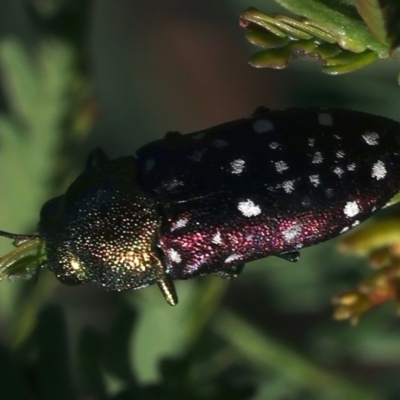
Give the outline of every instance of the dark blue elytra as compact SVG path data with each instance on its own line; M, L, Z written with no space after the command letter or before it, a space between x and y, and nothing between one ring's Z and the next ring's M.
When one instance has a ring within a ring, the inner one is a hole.
M357 225L387 203L400 189L400 124L389 119L355 111L331 109L294 109L275 111L259 108L252 116L191 134L169 133L163 139L152 142L138 150L137 156L109 160L99 149L91 153L86 169L63 195L43 205L38 231L46 244L47 265L62 282L72 284L92 282L111 290L136 289L157 283L170 305L177 302L173 279L186 279L207 274L215 274L227 278L235 277L247 261L273 255L296 260L300 249L334 237Z

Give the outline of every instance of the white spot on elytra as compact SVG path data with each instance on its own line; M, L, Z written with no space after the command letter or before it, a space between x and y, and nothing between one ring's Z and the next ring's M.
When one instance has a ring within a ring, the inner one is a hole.
M145 171L148 172L152 170L154 168L155 164L155 160L153 159L148 159L147 161L146 159L145 166Z
M185 227L188 223L188 219L186 218L182 218L173 223L171 227L171 231Z
M310 147L314 147L315 143L315 138L309 138L308 140L308 144Z
M277 172L281 173L286 170L289 169L288 165L283 161L277 161L279 162L275 162L275 167Z
M213 243L217 245L220 245L222 242L222 237L220 232L217 232L213 237L211 241Z
M198 150L193 152L188 158L195 162L200 162L203 155L207 149L205 147L204 149Z
M354 227L360 224L360 222L361 221L357 220L353 222L352 227Z
M294 180L290 180L292 181L287 181L283 182L281 186L284 190L286 193L290 193L295 190L294 185Z
M180 254L174 249L169 249L167 252L169 257L172 262L179 263L182 261L182 258Z
M277 149L279 146L280 145L276 142L271 142L269 145L270 148L273 149Z
M315 153L313 157L312 162L314 164L319 164L323 162L323 157L321 153L321 151L320 153L319 151Z
M340 150L340 151L337 152L336 155L337 158L343 158L345 157L345 153L344 152Z
M343 233L348 231L349 229L349 227L345 227L338 233Z
M252 201L248 199L245 201L239 202L237 207L240 212L246 217L251 217L259 215L261 212L261 208Z
M266 133L274 129L274 125L267 119L263 119L259 120L256 120L253 124L252 126L254 131L259 134Z
M335 167L333 171L334 173L340 177L341 177L341 176L344 172L342 168L339 167Z
M367 144L373 146L378 145L378 143L379 135L375 132L367 132L363 135L362 136L363 138Z
M319 175L317 174L315 175L310 175L309 178L311 183L316 187L320 184L320 182Z
M230 163L232 170L232 174L238 174L238 175L242 173L244 169L245 165L245 161L242 159L236 159Z
M347 202L343 210L344 214L348 217L350 218L356 215L360 212L359 206L358 206L357 202L353 201L351 202Z
M237 254L233 254L229 256L223 261L226 263L231 263L233 261L240 260L241 256Z
M192 136L191 138L197 140L199 140L205 137L205 132L201 132L193 135Z
M328 126L332 126L333 124L333 119L331 114L327 113L319 113L318 116L318 121L320 125Z
M224 140L220 140L222 139L218 140L217 140L212 143L213 146L218 148L222 148L228 146L228 142Z
M383 162L379 160L379 161L374 164L372 170L372 178L376 178L378 180L383 179L386 175L387 171Z
M354 171L356 167L356 164L354 163L352 163L348 165L347 168L349 171Z
M300 235L301 233L301 228L302 228L301 224L295 224L281 232L283 236L286 241L290 241L294 239Z

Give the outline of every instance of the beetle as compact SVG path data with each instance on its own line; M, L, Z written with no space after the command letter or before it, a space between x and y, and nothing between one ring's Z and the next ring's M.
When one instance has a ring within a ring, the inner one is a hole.
M400 124L387 118L357 111L316 108L307 109L269 110L261 106L249 117L189 134L168 132L163 139L153 141L138 150L135 157L129 156L110 160L99 147L89 154L85 169L61 196L52 199L42 206L37 236L44 242L46 256L45 265L65 284L93 283L110 290L138 289L157 283L168 303L172 305L178 303L173 281L211 274L230 279L238 275L246 262L268 256L277 256L295 262L299 257L299 250L342 234L366 219L383 206L400 190ZM15 237L19 236L1 232L4 236Z

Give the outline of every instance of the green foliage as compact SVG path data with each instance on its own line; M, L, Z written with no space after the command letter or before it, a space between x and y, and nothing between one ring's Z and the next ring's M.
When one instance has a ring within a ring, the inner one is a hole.
M265 49L253 56L249 63L255 67L266 67L278 69L285 68L290 60L301 58L320 62L324 73L335 75L351 72L371 64L380 59L398 58L398 49L400 34L399 16L400 12L400 4L395 0L384 2L377 0L357 0L354 5L336 1L316 0L278 0L276 1L293 13L300 15L302 19L296 19L283 15L270 15L251 8L241 14L241 24L246 30L247 39L253 44Z
M80 334L77 345L77 357L71 359L65 321L61 309L57 306L45 307L40 311L35 329L17 349L0 348L0 397L6 399L54 399L55 393L59 399L77 398L78 387L71 374L74 367L78 370L80 391L86 396L107 399L129 399L134 398L158 400L177 398L199 400L241 400L253 398L256 392L256 385L261 380L271 380L274 373L282 373L291 382L292 388L286 387L287 394L303 390L310 398L374 400L378 398L340 377L312 365L304 358L261 333L244 321L226 312L218 312L210 326L212 330L205 331L197 342L178 357L164 359L159 362L160 380L155 384L140 384L131 366L128 349L135 336L136 317L132 309L121 303L117 314L108 331L102 333L90 328L84 329ZM329 386L330 394L325 393Z
M1 216L4 227L15 227L15 229L27 229L21 223L33 225L36 221L37 211L48 197L48 187L59 161L57 151L62 138L63 120L69 111L70 104L66 100L73 84L71 71L74 63L74 52L67 44L53 40L45 40L39 43L36 50L36 57L33 57L21 42L13 38L3 38L0 43L0 65L4 87L7 92L9 111L7 115L0 115L0 137L1 141L0 156L2 161L0 165L0 189L2 205L8 212ZM26 196L30 197L29 207L25 200Z

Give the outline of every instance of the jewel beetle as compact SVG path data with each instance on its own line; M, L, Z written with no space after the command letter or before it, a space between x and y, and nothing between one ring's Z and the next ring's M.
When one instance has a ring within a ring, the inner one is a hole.
M44 242L46 257L45 265L65 284L94 283L109 290L138 289L157 283L168 303L174 305L177 301L173 280L212 274L225 278L235 278L242 270L245 262L273 255L293 261L298 259L300 249L335 237L357 225L389 202L400 189L400 124L387 118L356 111L317 108L307 109L270 110L260 107L249 117L189 134L168 132L163 139L151 142L138 150L135 157L129 156L110 160L100 148L89 154L85 169L63 194L45 203L40 214L38 236Z

